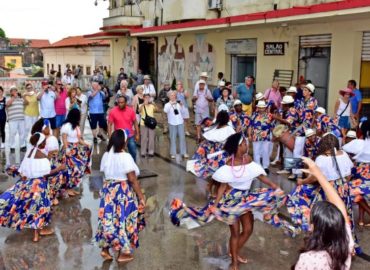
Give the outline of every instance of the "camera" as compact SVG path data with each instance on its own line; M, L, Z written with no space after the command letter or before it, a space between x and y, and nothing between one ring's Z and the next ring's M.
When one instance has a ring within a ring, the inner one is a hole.
M301 158L284 158L284 168L288 170L293 169L300 169L304 168L304 164Z
M180 114L179 113L178 109L174 109L174 114L176 115Z
M180 100L176 100L178 101L176 102L180 104L182 102Z

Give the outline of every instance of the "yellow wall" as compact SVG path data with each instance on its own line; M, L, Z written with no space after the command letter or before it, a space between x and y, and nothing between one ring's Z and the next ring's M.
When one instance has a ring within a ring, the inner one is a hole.
M15 64L15 68L21 68L23 65L22 60L22 56L4 56L4 61L5 67L9 67L6 65L9 63Z
M281 27L280 24L268 24L268 25L236 27L225 30L213 30L203 31L199 33L194 32L178 33L177 41L178 49L185 51L185 57L184 84L189 89L193 88L193 85L188 85L189 63L192 59L188 49L191 45L196 43L196 35L201 34L205 34L205 41L213 46L214 52L214 58L213 75L208 84L216 85L217 80L217 72L224 71L226 79L230 79L231 66L230 61L230 56L225 53L225 41L229 39L238 39L257 38L257 50L256 77L257 91L263 91L271 86L274 69L287 69L294 70L293 83L297 81L299 46L299 37L305 35L332 34L330 72L329 76L328 111L332 115L335 102L338 97L338 91L346 86L348 79L354 79L359 82L361 71L361 62L362 32L370 30L370 19L361 19L355 20L352 15L347 17L335 20L332 18L328 21L323 21L316 23L297 23L289 22L288 27ZM285 56L264 56L263 47L263 42L280 42L286 42ZM123 38L116 42L112 42L112 64L116 72L121 65L122 53L123 48L128 46L124 40L127 38ZM160 35L158 39L158 54L161 48L166 42L166 36L176 36L176 34L170 34L166 35ZM161 64L158 69L162 69Z

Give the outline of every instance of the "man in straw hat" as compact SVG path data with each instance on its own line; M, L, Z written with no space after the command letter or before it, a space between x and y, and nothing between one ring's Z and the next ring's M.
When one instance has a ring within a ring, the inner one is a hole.
M207 72L201 72L201 74L199 76L200 79L197 81L194 87L194 93L198 91L199 89L199 85L201 80L203 80L205 83L205 89L208 90L209 90L208 88L208 84L207 82L209 77Z
M257 103L257 111L254 115L251 121L251 127L249 130L249 138L253 143L253 157L255 162L262 165L267 174L269 173L270 157L270 147L271 133L273 125L273 118L271 114L267 112L267 105L265 101L262 100ZM262 164L261 163L261 157L262 159Z
M318 146L320 141L320 137L316 135L316 131L312 129L307 129L305 132L305 139L304 152L304 156L310 158L314 160L317 156L318 152Z
M245 79L245 83L240 84L237 88L236 92L234 94L234 98L240 99L242 103L243 111L249 116L253 115L252 114L252 109L253 97L255 90L253 85L254 81L252 76L246 76Z
M150 102L152 102L156 96L156 91L154 86L151 82L151 79L149 75L144 75L143 80L144 78L143 90L143 94L149 94L151 98L150 97Z
M200 141L201 137L201 124L203 119L208 118L210 117L209 106L209 102L213 102L213 98L211 93L206 86L206 81L202 79L198 81L198 89L194 91L193 97L192 100L195 106L195 121L197 132L197 140Z
M242 109L242 102L239 100L235 100L233 104L233 106L234 110L229 113L230 120L233 126L233 127L236 131L237 132L243 132L247 131L247 130L250 125L250 117L245 114Z

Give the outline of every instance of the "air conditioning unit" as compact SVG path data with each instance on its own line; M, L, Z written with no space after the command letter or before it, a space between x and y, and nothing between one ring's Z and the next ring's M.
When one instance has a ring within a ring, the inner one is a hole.
M208 8L209 10L218 9L222 9L222 0L208 0Z

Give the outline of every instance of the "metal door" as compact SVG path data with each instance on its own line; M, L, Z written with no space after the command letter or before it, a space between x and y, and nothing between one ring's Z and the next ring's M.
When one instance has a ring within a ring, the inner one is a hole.
M236 85L240 83L244 83L245 79L246 76L251 75L255 76L256 70L256 56L234 55L232 55L232 59L231 64L232 65L231 72L231 76L233 85Z

